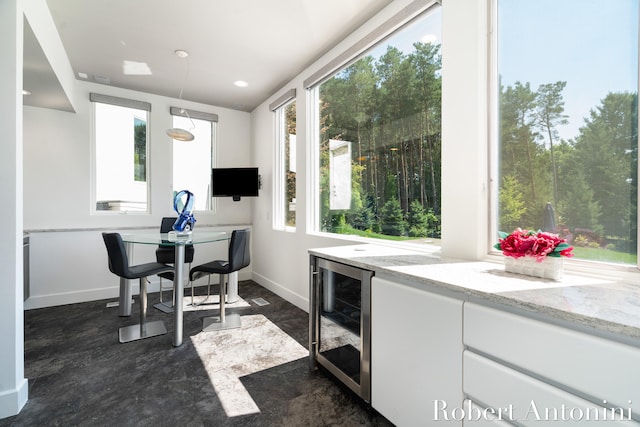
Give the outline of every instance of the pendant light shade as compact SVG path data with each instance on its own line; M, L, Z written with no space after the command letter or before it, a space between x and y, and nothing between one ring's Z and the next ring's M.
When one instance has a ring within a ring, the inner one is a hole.
M179 141L193 141L195 137L191 132L181 128L171 128L166 130L166 134L173 139ZM187 79L189 71L188 64L188 59L187 60L187 65L185 77L183 84L180 90L179 99L182 104L182 95L184 87L184 83ZM183 50L176 50L175 53L179 58L188 58L188 53ZM183 108L182 111L186 113L187 116L191 122L192 126L191 130L195 129L195 125L186 111Z
M166 130L166 134L172 138L173 139L179 141L190 141L194 140L194 135L190 132L184 129L178 128L171 128Z

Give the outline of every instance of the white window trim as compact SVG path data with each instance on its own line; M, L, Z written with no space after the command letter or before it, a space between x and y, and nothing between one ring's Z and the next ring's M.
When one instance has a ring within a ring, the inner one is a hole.
M274 110L274 139L275 147L273 151L274 156L273 193L272 201L273 219L273 229L278 230L286 230L284 206L285 180L283 174L285 161L284 156L283 143L285 120L285 114L281 105Z
M131 215L140 216L147 215L151 215L151 196L152 192L150 154L150 139L151 103L95 93L90 93L89 98L91 106L90 125L91 136L90 153L91 158L90 161L90 185L89 214L92 216L108 216ZM124 210L120 211L100 210L96 209L97 201L97 194L96 189L97 181L96 170L97 166L96 137L96 104L99 103L143 110L147 111L146 151L147 197L145 211L130 211Z
M319 152L320 146L318 129L320 121L319 94L319 85L307 90L306 119L306 138L309 142L307 152L307 162L305 166L307 172L306 199L306 229L308 234L323 235L334 237L337 234L322 232L319 229L319 216L320 202L319 187L320 182L319 159Z
M487 54L488 60L488 90L489 132L487 140L488 145L487 150L490 155L489 161L490 189L488 197L489 223L489 244L487 248L487 255L483 258L489 261L502 262L503 255L493 247L498 232L497 227L499 183L498 176L498 124L499 118L498 95L498 33L497 29L498 21L497 11L498 7L498 0L489 0L489 6L487 28L489 36L488 50ZM636 227L638 231L638 256L636 265L620 264L569 258L564 258L563 265L565 271L591 277L636 281L640 280L640 227ZM638 73L638 85L640 88L640 58L639 56ZM640 212L640 197L638 197L638 212ZM640 120L637 128L640 133Z
M211 122L211 150L210 154L211 158L211 168L217 167L217 126L219 118L218 114L204 112L171 106L169 110L171 116L182 117ZM217 198L211 197L211 182L209 182L209 188L207 197L206 208L205 210L196 210L193 212L211 213L215 213L217 209ZM171 155L171 178L172 184L171 186L172 192L181 190L173 188L173 176L174 172L173 155L173 150L174 144L172 144Z
M273 195L272 199L273 221L272 227L275 230L295 232L297 226L288 226L286 223L287 212L285 203L286 199L286 172L285 167L286 163L284 142L288 135L286 135L286 110L292 103L296 102L296 89L291 89L271 104L270 107L274 114L274 137L275 145L274 154Z
M406 244L379 239L372 239L363 237L326 232L320 230L320 204L319 185L320 181L319 160L319 150L320 144L318 131L320 121L319 102L319 89L321 84L357 60L377 44L401 29L430 10L435 7L441 7L442 0L414 0L404 8L370 32L303 81L303 85L307 93L306 116L306 137L309 142L306 169L307 173L306 198L306 223L307 234L353 241L405 247L409 245L413 250L416 245ZM425 250L431 253L439 248L425 243Z

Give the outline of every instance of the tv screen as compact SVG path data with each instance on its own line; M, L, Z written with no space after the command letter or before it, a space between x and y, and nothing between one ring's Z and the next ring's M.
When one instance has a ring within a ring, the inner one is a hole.
M241 197L253 197L258 196L259 182L258 168L254 167L246 168L216 168L212 169L212 197L233 197L236 201Z

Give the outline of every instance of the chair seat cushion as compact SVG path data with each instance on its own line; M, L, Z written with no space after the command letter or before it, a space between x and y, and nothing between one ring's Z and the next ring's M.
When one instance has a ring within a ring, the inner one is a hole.
M190 274L190 280L194 280L194 278L200 277L207 274L227 274L231 272L231 268L229 262L225 260L217 260L197 266L191 269Z
M160 273L169 271L173 271L173 267L162 263L154 262L147 263L133 266L129 266L129 275L125 277L128 279L132 279L155 275Z
M174 280L174 271L172 270L173 271L165 272L158 274L159 277L172 281Z

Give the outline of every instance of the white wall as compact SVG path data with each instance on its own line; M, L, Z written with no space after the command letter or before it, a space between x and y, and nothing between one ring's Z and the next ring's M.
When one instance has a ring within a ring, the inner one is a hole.
M312 234L307 225L306 213L309 203L307 163L308 149L309 117L307 93L302 81L413 1L396 0L380 13L281 89L252 112L252 143L253 157L262 171L266 187L261 198L253 204L253 220L256 256L253 265L253 274L255 280L304 309L308 309L308 248L335 246L362 241L356 238ZM469 259L478 259L486 253L487 231L487 125L487 24L486 13L488 2L479 0L443 0L443 70L443 108L442 200L443 234L442 253L445 257ZM297 89L297 215L295 232L273 230L271 214L273 155L275 148L275 134L273 113L267 108L270 103L292 87Z
M24 227L29 230L50 229L68 229L108 227L154 226L160 223L160 217L172 214L171 160L172 154L172 141L165 133L166 129L172 127L172 118L169 114L169 106L183 106L190 109L218 114L217 143L215 155L217 165L226 167L249 166L253 163L250 157L250 131L251 121L249 113L190 102L76 80L77 113L72 113L33 107L24 106L24 180L25 206ZM151 195L150 215L128 214L91 214L91 170L92 106L88 96L91 92L149 102L153 105L149 117L148 133L149 141L149 183ZM217 199L218 208L215 213L197 213L197 224L218 224L249 223L251 199L233 202L229 199ZM190 146L186 142L183 149L188 150Z
M172 125L168 107L179 103L174 99L77 81L75 89L77 114L27 107L24 111L24 199L24 227L28 230L62 230L54 240L59 246L60 265L64 265L74 258L77 248L87 244L79 231L157 226L162 216L171 214L171 145L163 130ZM396 0L381 12L249 114L211 106L186 102L184 107L219 114L217 146L218 166L259 166L263 187L258 198L233 202L229 199L219 199L216 214L197 214L198 224L252 224L254 253L252 269L255 280L304 309L308 306L308 248L348 244L360 239L316 234L308 229L306 215L309 202L307 192L308 121L307 93L302 81L412 2L409 0ZM443 5L443 161L442 190L443 232L443 256L476 260L483 255L487 240L487 95L487 2L474 0L444 0ZM151 215L122 214L111 216L90 214L91 105L87 94L93 92L152 102L152 110L149 118L151 207ZM290 88L297 88L297 227L295 231L277 231L272 229L272 188L275 141L274 117L267 105ZM103 295L105 286L115 293L115 286L103 283L87 284L85 279L68 284L49 283L54 263L38 245L42 237L34 236L31 263L34 301L27 302L28 309L59 300L74 301L89 288L97 295ZM98 250L89 267L104 268Z
M0 140L0 194L3 202L0 218L3 228L3 235L0 241L0 285L2 289L2 298L0 298L0 339L2 343L0 354L0 418L16 414L25 405L28 395L28 385L24 375L24 361L22 285L22 272L23 260L21 244L22 240L22 158L23 154L21 121L22 117L21 105L22 71L22 44L23 14L22 3L18 0L0 2L0 50L3 54L3 59L0 63L0 126L3 130L3 136Z
M119 290L119 278L109 271L106 251L101 234L101 230L70 230L52 232L48 231L30 233L31 250L30 251L31 270L30 298L24 302L24 309L30 309L104 299L117 299ZM195 245L193 266L217 259L226 259L228 255L228 241L222 241ZM155 260L156 245L135 244L130 247L132 254L132 264L139 264ZM229 232L236 228L251 228L246 223L224 226L200 227L199 230ZM149 278L148 292L157 292L161 281L157 275ZM239 280L247 280L251 278L251 266L239 271ZM131 282L133 295L138 294L139 289L137 279ZM207 279L203 278L195 281L195 286L206 285ZM126 234L135 231L131 229L122 230L112 229ZM211 283L218 283L218 276L211 277ZM167 288L172 285L164 280L163 288ZM61 251L61 246L67 252ZM137 230L145 232L150 230Z
M106 298L116 296L119 282L106 268L106 253L100 232L109 229L159 227L161 217L174 215L172 203L171 170L172 144L164 130L172 126L172 118L169 114L169 106L183 106L190 109L217 114L219 118L217 128L216 165L228 167L253 165L250 155L250 114L208 105L179 101L175 99L126 90L77 80L75 87L77 113L72 113L33 107L24 107L24 227L31 235L30 269L31 273L30 297L25 303L26 309ZM150 102L152 106L149 118L149 183L151 195L150 214L91 214L91 181L92 107L88 97L91 92ZM246 198L238 202L226 199L216 199L217 207L215 213L195 212L197 229L209 225L231 225L242 226L251 224L251 198ZM209 245L202 245L195 250L199 254L224 258L227 253ZM138 249L136 254L146 254L133 262L143 262L155 259L153 250ZM188 142L183 148L188 151Z

